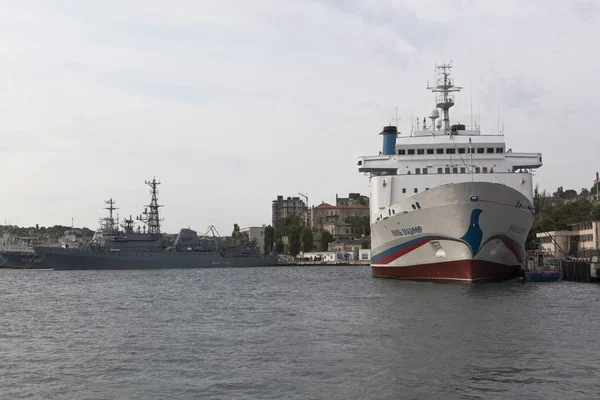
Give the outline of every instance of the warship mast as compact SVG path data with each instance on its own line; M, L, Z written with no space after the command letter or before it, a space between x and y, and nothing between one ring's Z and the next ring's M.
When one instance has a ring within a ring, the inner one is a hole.
M163 206L158 204L158 191L157 187L161 184L154 177L152 181L145 181L145 184L151 188L151 200L149 205L146 205L144 212L136 218L147 226L147 233L153 235L161 235L160 222L164 219L159 217L159 208Z
M115 229L115 221L113 216L113 212L119 208L113 206L117 203L111 198L104 203L108 205L104 209L109 211L109 216L101 219L100 222L102 230L106 232L113 232Z

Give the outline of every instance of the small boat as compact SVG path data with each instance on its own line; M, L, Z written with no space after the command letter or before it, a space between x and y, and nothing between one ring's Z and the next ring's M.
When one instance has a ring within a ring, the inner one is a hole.
M559 281L563 279L564 275L564 271L560 269L536 269L532 270L525 270L524 272L523 279L526 281Z

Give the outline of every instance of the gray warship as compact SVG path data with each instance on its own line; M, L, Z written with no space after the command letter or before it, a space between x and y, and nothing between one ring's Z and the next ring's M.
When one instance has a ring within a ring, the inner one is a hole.
M115 203L112 199L106 201L109 216L100 220L100 227L90 242L77 248L73 248L66 245L60 247L34 246L33 250L39 257L43 257L47 266L55 270L114 270L239 267L256 267L275 266L279 263L275 254L263 256L258 248L243 235L239 238L220 237L212 225L204 236L200 236L192 229L181 229L174 242L170 243L161 231L161 220L159 214L158 193L157 187L161 183L155 180L144 182L150 187L151 200L137 220L144 224L144 230L134 228L133 217L125 218L121 226L114 217Z

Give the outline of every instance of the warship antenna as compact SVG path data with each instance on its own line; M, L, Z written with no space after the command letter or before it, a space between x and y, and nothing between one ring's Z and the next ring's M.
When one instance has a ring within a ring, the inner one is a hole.
M455 104L453 92L458 92L463 88L454 85L454 80L451 76L452 63L437 65L435 66L438 71L437 84L435 87L428 84L426 89L430 90L436 94L436 108L441 108L443 115L443 124L445 133L450 135L450 126L449 109Z
M158 190L157 188L161 183L155 179L154 177L152 181L145 181L145 184L151 188L150 192L151 194L151 200L149 205L146 205L144 212L136 219L142 222L147 226L147 234L160 235L161 233L161 229L160 222L164 220L159 215L159 208L163 206L158 204Z
M108 207L103 208L109 211L109 216L110 217L102 219L104 220L104 227L110 229L110 230L114 230L115 221L114 220L113 212L119 208L114 207L115 203L115 202L111 197L110 199L105 201L105 204L109 205L108 206Z

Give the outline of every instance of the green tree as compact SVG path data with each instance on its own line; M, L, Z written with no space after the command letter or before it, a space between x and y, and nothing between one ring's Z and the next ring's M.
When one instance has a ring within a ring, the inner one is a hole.
M301 225L294 225L289 228L288 232L289 246L289 251L290 255L294 257L300 252L301 248L301 242L300 237L302 229Z
M575 190L569 189L565 191L564 192L564 197L568 199L571 199L577 197L577 192Z
M240 231L239 225L236 223L234 223L234 227L231 235L231 239L234 240L238 240L242 238L242 235Z
M350 216L346 218L346 222L351 224L353 230L356 234L361 235L370 236L370 218L367 216Z
M332 242L333 242L333 237L331 233L329 231L323 230L321 233L320 246L322 251L327 251L328 249L328 244Z
M552 197L558 199L563 199L564 197L564 190L562 186L559 186L555 192L554 192Z
M274 240L275 242L275 232L274 228L270 225L269 225L265 227L264 235L265 241L264 250L264 254L268 254L272 251Z
M282 240L283 239L278 239L275 243L275 249L278 254L282 254L284 251L284 244Z
M300 238L300 239L302 246L303 252L308 252L312 251L313 247L313 234L311 229L309 228L304 228L301 233Z

